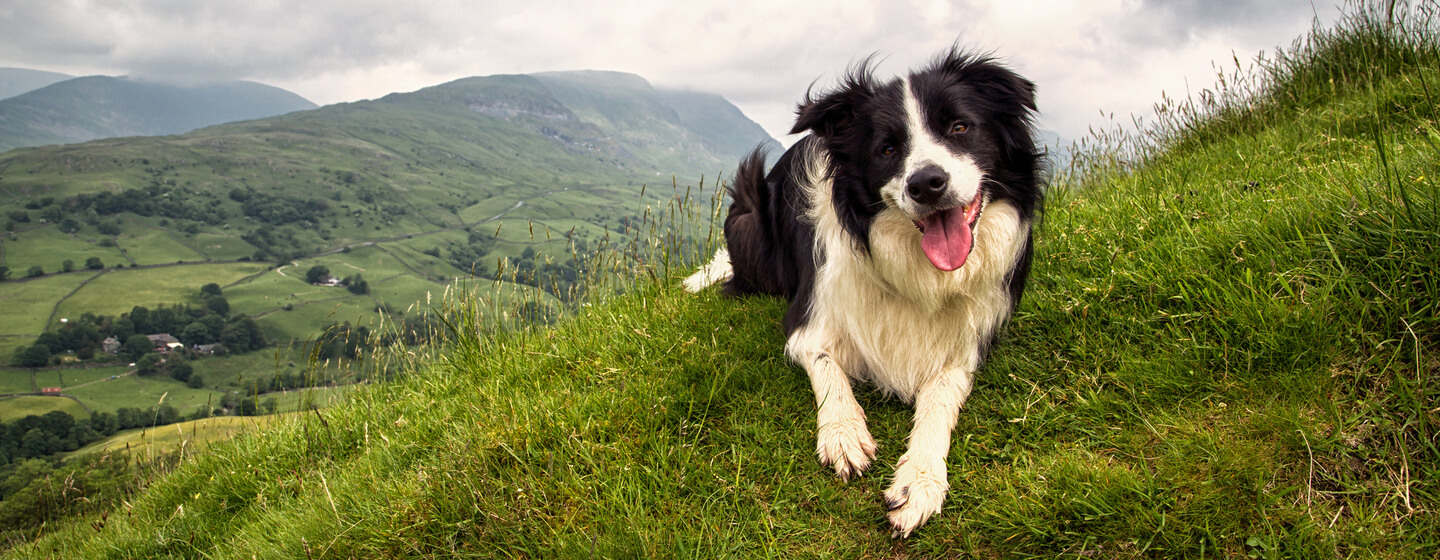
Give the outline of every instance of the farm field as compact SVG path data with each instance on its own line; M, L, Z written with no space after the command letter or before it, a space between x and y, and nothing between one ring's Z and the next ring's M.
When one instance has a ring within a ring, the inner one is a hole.
M94 280L60 303L58 317L77 317L86 312L114 316L129 312L135 306L151 306L196 303L199 288L206 283L217 283L223 286L265 270L269 266L264 263L191 264L146 268L112 270Z

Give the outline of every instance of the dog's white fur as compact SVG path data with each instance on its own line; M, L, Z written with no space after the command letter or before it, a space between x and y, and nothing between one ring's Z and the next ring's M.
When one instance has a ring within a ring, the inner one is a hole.
M1009 316L1012 303L1006 276L1023 253L1029 229L1009 202L986 202L974 232L973 250L962 267L949 273L935 268L920 249L921 236L904 190L906 176L930 164L942 166L952 179L948 198L971 201L985 179L975 163L940 146L920 123L915 101L906 86L911 138L917 140L907 156L906 172L881 189L887 204L871 224L868 255L842 227L831 200L832 189L823 150L811 150L796 182L805 185L809 206L806 214L816 231L815 254L820 256L809 321L790 335L785 348L786 355L807 371L817 402L817 456L844 480L862 474L876 456L877 446L866 425L865 415L854 396L851 381L867 381L916 408L908 451L898 460L893 481L884 495L896 536L906 536L941 510L948 484L946 459L959 410L971 391L982 347ZM721 251L712 262L684 282L692 292L729 277L729 255Z

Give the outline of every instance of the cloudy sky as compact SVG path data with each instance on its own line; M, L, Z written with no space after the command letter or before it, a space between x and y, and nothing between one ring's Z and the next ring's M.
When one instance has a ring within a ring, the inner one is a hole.
M1147 111L1163 92L1177 98L1212 85L1216 63L1233 69L1232 55L1245 63L1304 34L1317 20L1327 25L1339 18L1338 0L694 0L575 1L571 0L307 0L6 0L0 3L0 65L76 74L128 75L169 80L247 79L284 87L320 104L374 98L475 75L580 69L636 72L657 85L721 93L784 143L796 102L811 84L830 85L849 65L873 53L879 55L881 76L903 72L956 43L992 52L1038 84L1043 126L1074 140L1113 113L1117 122Z

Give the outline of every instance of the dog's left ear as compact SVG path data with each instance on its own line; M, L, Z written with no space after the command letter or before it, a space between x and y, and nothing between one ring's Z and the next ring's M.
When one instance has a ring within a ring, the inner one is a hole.
M969 54L960 51L957 47L946 53L937 61L937 65L956 78L965 82L980 90L981 97L994 104L996 109L1013 116L1027 117L1037 109L1034 84L988 57Z

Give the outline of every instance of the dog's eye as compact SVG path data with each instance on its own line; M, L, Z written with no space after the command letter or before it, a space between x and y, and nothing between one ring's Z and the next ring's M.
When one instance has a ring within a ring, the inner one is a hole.
M886 157L893 156L896 152L895 146L890 145L884 145L880 150L880 155Z
M949 134L954 135L963 134L968 131L969 127L966 123L958 121L951 124L949 131Z

